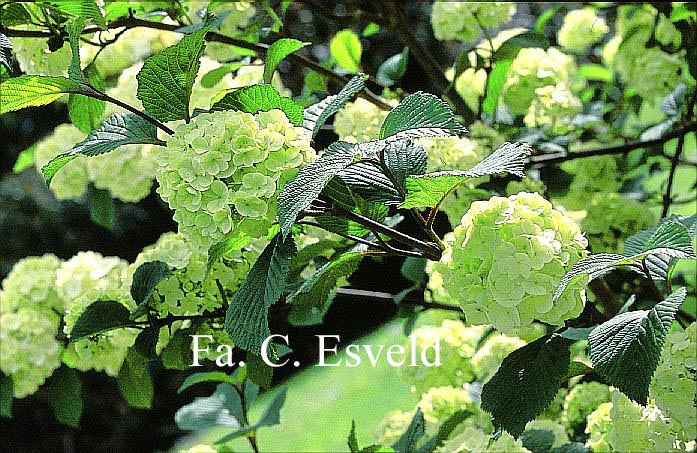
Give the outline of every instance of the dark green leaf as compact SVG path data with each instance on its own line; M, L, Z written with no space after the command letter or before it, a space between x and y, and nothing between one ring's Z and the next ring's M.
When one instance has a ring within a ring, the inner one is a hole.
M201 397L195 398L193 402L180 408L175 415L175 421L178 427L183 430L194 430L207 429L217 427L227 427L238 428L243 426L242 405L240 397L236 390L230 385L226 383L221 383L216 388L215 392L210 397Z
M76 370L63 366L56 370L43 387L47 400L53 411L54 415L59 422L65 425L76 428L78 427L83 410L82 387L80 379Z
M91 191L89 200L90 216L91 220L97 225L109 230L113 229L116 218L116 214L114 202L109 191L101 189L95 189Z
M451 171L443 171L410 177L406 179L407 196L401 208L427 207L435 207L449 194L468 179L488 175L500 173L508 173L523 177L524 166L527 158L531 151L530 145L526 143L504 143L500 148L470 169L466 171L455 170Z
M88 94L94 93L87 86L78 82L62 77L24 75L17 77L11 78L0 84L0 115L25 108L29 107L46 105L69 93Z
M148 112L161 121L171 121L189 118L189 102L193 85L195 81L200 64L200 59L205 46L205 36L211 26L209 19L203 27L189 35L185 36L180 42L146 59L141 70L137 76L138 83L137 96L142 101L145 108Z
M141 264L134 273L130 291L133 298L137 305L146 304L154 292L156 287L159 282L171 274L168 264L161 261L152 261Z
M68 103L69 115L71 122L77 126L83 133L89 133L101 125L106 106L104 101L83 95L74 94L70 94ZM90 64L85 70L85 75L89 83L98 90L103 91L106 87L104 82L95 65Z
M365 201L395 205L403 201L402 197L388 177L377 166L370 162L358 162L339 172L338 176L342 182L348 186L353 194L360 197Z
M343 87L337 95L328 96L323 100L309 107L304 111L303 126L311 135L314 138L329 117L335 113L345 105L353 96L364 88L365 81L369 77L364 74L357 74Z
M427 277L425 270L427 259L423 258L407 257L401 267L400 272L407 279L417 285L424 283Z
M590 333L595 327L589 327L579 328L569 327L560 333L561 336L568 339L576 341L583 340L587 339Z
M520 435L520 439L524 448L528 449L533 453L549 453L550 450L555 440L555 435L551 430L545 429L532 429L526 431Z
M246 279L237 291L227 310L224 328L236 345L245 350L257 353L261 350L262 343L270 334L268 323L268 310L280 297L285 288L290 262L297 251L292 236L284 240L282 235L278 233L267 246L251 269Z
M77 144L69 151L54 158L41 168L48 186L57 171L80 154L90 156L97 156L111 151L123 145L134 144L158 144L157 131L153 124L134 114L126 114L116 113L104 122L101 127L92 132L81 142Z
M278 214L281 230L284 236L288 235L299 214L310 205L312 201L316 199L330 179L334 177L338 172L349 166L360 153L358 146L346 142L338 141L331 144L321 157L310 163L298 172L294 179L287 183L282 190L278 198Z
M428 155L424 148L408 140L400 140L390 143L384 150L386 164L397 181L403 188L407 177L424 174L427 169L427 165Z
M152 405L154 393L154 386L152 377L149 368L149 356L154 348L154 344L157 340L157 330L149 329L143 331L139 334L134 346L129 349L118 376L117 381L120 392L130 407L141 409L150 409Z
M400 53L392 56L385 60L380 66L376 74L376 79L378 83L387 86L393 85L403 77L407 69L409 50L407 46Z
M347 440L347 444L349 449L351 453L356 453L359 451L359 447L358 442L356 436L356 429L355 420L352 420L351 429Z
M23 2L13 2L9 3L2 4L1 15L1 21L4 26L8 26L28 24L32 22L31 16L23 4Z
M214 444L218 444L225 443L231 440L244 435L249 432L258 430L259 428L272 426L280 424L280 412L285 402L287 388L283 388L277 393L267 407L264 413L258 422L251 426L248 426L240 430L227 435L214 442Z
M432 94L418 92L404 98L401 103L390 112L385 119L380 131L379 138L391 141L406 138L414 138L428 136L441 136L458 135L466 130L458 123L448 104Z
M396 452L403 453L412 453L417 451L417 442L422 438L425 433L425 422L423 413L418 406L416 412L404 434L400 438L392 447Z
M266 60L264 66L264 72L263 77L264 83L271 83L272 77L275 70L284 58L296 51L309 44L300 41L296 39L286 38L281 38L270 46L266 53Z
M74 341L104 332L125 326L130 324L130 314L128 309L122 304L118 302L110 300L103 300L94 302L88 306L75 323L70 333L70 340Z
M192 341L191 334L196 334L195 329L189 328L177 330L171 337L166 345L161 352L161 358L163 366L168 369L181 370L187 370L191 368L193 361L193 353L191 349L191 345Z
M13 382L11 378L0 372L0 417L11 418L12 416L13 386Z
M273 368L266 363L259 354L254 354L251 352L247 352L246 361L247 376L249 380L261 388L268 388L271 386L273 377ZM273 356L269 353L269 357Z
M589 453L592 451L586 447L583 443L579 442L572 442L553 448L549 453Z
M241 385L246 376L246 371L242 372L238 371L234 374L230 375L221 371L210 371L206 372L202 372L193 374L188 376L176 392L180 393L195 385L202 383L214 382L225 383L235 386ZM245 370L241 368L237 370Z
M427 441L423 446L418 449L418 453L428 453L433 451L445 442L455 429L459 425L470 416L473 415L472 412L464 410L460 410L451 415L439 428L437 434Z
M70 0L54 1L56 0L49 2L54 6L68 17L82 18L91 19L94 23L102 28L106 27L104 16L96 1L92 0Z
M70 79L80 82L84 82L80 61L79 42L83 30L87 22L85 16L81 16L69 21L67 27L72 56L68 71Z
M357 268L366 252L347 252L330 261L315 272L310 278L306 280L296 292L288 296L287 302L293 304L310 305L316 307L321 310L332 301L335 295L335 290L341 279L349 277Z
M562 278L555 292L553 299L555 303L567 287L584 279L588 279L587 282L606 274L619 265L632 263L634 261L622 255L605 253L591 255L576 262L572 267Z
M0 33L0 65L5 66L8 71L11 71L14 60L13 53L12 54L13 49L12 45L10 41L4 34Z
M512 59L499 61L497 62L489 75L487 79L486 96L483 102L482 107L483 112L489 115L493 115L498 105L498 101L501 90L505 83L512 63Z
M503 361L495 375L483 386L481 396L481 405L483 409L492 414L494 427L506 430L515 437L524 431L526 424L545 410L553 400L569 368L570 356L569 347L572 342L557 334L553 334L534 341L510 353Z
M303 110L302 106L291 99L282 97L271 85L260 84L236 89L228 93L211 107L210 111L233 110L251 113L276 109L282 110L293 124L297 126L302 125L303 119Z
M647 400L649 384L659 361L665 337L686 294L686 288L680 288L650 310L638 310L621 314L595 328L589 335L590 356L595 370L605 379L608 384L616 387L630 398L643 405Z

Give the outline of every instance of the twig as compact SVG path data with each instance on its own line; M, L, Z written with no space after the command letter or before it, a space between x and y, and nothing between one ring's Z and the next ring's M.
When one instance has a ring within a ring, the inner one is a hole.
M681 137L691 132L697 131L697 122L688 122L688 123L681 127L670 132L659 138L645 141L634 141L619 145L613 145L589 150L570 153L560 153L539 155L530 157L528 161L532 166L532 168L539 168L575 159L582 158L614 154L627 154L635 149L652 147L663 144L675 138Z
M676 172L684 146L685 140L685 134L679 136L675 152L671 160L671 165L668 176L666 191L664 194L662 204L662 212L661 217L667 216L672 200L672 189ZM697 100L697 91L695 91L687 105L687 110L682 120L682 124L689 122L692 117L694 107Z
M378 300L394 302L394 295L384 292L371 291L352 288L337 288L336 293L341 295L370 300ZM419 306L428 309L435 309L463 313L460 307L453 305L436 302L430 302L407 296L400 303Z

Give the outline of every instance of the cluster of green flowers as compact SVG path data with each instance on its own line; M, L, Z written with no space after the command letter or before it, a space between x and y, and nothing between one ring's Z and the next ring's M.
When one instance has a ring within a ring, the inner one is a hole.
M571 388L564 398L563 405L563 411L561 415L562 422L566 425L569 433L574 434L586 428L587 417L603 403L609 402L611 398L611 391L607 385L597 382L588 382L586 383L580 383Z
M22 398L35 392L61 363L62 345L57 339L63 307L63 302L56 292L55 287L56 270L60 267L61 261L54 255L49 254L39 257L30 257L16 263L8 275L3 281L0 291L0 371L7 376L12 378L14 397Z
M482 30L496 27L509 21L516 12L516 7L514 3L506 2L452 2L439 0L433 4L431 18L431 22L436 40L454 40L469 41L481 36Z
M430 274L429 287L441 293L445 290L450 300L459 302L469 324L490 324L502 332L507 333L518 327L525 326L537 320L554 325L563 325L564 321L580 315L585 301L585 292L578 287L568 289L556 303L552 303L552 297L561 278L572 265L586 254L587 242L576 223L552 207L550 203L538 194L522 193L506 198L493 196L490 200L474 202L452 234L445 238L446 248L440 261L429 268Z
M56 273L55 288L65 305L64 332L68 338L77 320L92 303L99 300L112 300L120 303L130 310L135 309L135 304L129 293L129 287L123 284L123 275L128 266L127 262L117 257L105 257L100 254L91 252L81 252L63 263ZM64 353L63 361L71 367L84 371L90 370L103 371L112 376L117 376L128 350L134 343L139 330L130 328L121 328L96 335L92 338L86 338L71 342Z
M577 9L569 11L564 17L564 21L560 29L557 34L557 41L564 48L577 53L582 53L591 45L595 44L601 40L608 33L609 29L604 18L597 16L596 12L593 8L587 7L588 8Z
M198 247L207 248L233 231L241 231L255 238L265 236L275 217L277 196L285 182L289 180L304 163L314 158L314 152L302 128L293 126L281 110L253 114L234 111L224 111L201 114L192 119L191 123L178 126L174 136L168 138L166 149L158 155L159 168L157 178L159 185L158 192L174 211L174 217L180 228Z
M680 44L681 34L667 17L649 5L636 6L632 5L621 5L618 10L616 34L603 50L603 58L606 64L617 71L623 81L645 99L658 100L669 93L680 83L686 82L694 85L694 80L690 77L684 54L673 54L665 52L658 47L646 47L652 37L662 45Z
M563 199L563 205L570 209L582 209L587 205L589 198L595 198L596 194L600 197L613 192L617 192L621 187L621 183L618 179L617 172L617 163L614 156L608 155L604 156L597 156L580 159L575 159L562 163L561 168L565 171L573 175L573 181L570 183L568 193Z
M601 252L616 253L622 251L624 240L641 230L647 229L656 223L657 219L655 214L640 202L617 193L595 195L587 206L586 215L580 223L588 239L591 249L597 253Z
M565 82L561 82L554 85L546 85L534 90L535 97L532 101L524 117L524 124L531 128L549 126L545 128L548 135L562 135L571 131L573 127L571 122L574 116L582 112L583 107L581 101L570 89Z
M334 121L334 130L341 140L351 143L360 143L370 141L378 138L380 129L385 118L389 112L362 98L358 98L353 102L349 102L336 113Z
M220 33L229 36L236 37L240 35L248 25L256 13L256 9L253 5L253 2L246 1L226 2L220 2L198 1L188 1L190 15L192 18L201 17L207 12L211 12L222 19L220 26ZM222 43L212 42L207 44L205 52L209 57L222 62L238 58L241 56L232 46ZM212 9L210 3L215 3Z

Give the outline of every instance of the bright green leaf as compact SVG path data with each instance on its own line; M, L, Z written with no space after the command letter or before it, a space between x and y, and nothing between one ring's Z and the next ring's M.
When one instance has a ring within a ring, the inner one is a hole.
M364 29L362 33L363 38L364 37L368 37L373 35L379 32L380 28L380 27L377 23L371 22Z
M228 93L221 99L211 106L210 111L233 110L251 113L256 113L262 111L269 111L273 109L279 109L283 111L291 122L297 126L302 125L303 119L303 107L291 99L283 97L270 85L260 84L236 89Z
M284 58L305 46L311 44L302 42L296 39L286 38L282 38L272 44L266 53L266 58L264 66L264 70L263 79L264 83L271 83L272 78L275 70Z
M105 101L82 95L74 94L70 94L68 103L69 117L72 123L76 125L83 133L89 133L100 126L106 108ZM106 86L95 65L90 64L85 70L85 75L89 83L98 90L104 91Z
M586 64L579 67L579 75L584 78L590 80L606 82L611 82L613 79L613 72L609 69L601 65L595 64Z
M330 54L339 66L349 72L356 73L360 71L361 58L362 54L362 47L360 39L356 33L349 29L345 29L338 32L330 41Z
M36 149L36 145L32 145L32 146L20 152L14 165L12 171L16 174L20 173L26 169L34 165L34 154Z
M102 28L106 27L104 16L100 8L95 0L66 0L58 1L54 0L49 3L56 7L60 12L65 14L68 17L91 19L94 23Z
M379 138L391 141L407 138L414 138L428 136L443 136L458 135L466 130L458 122L448 104L432 94L418 92L404 98L401 103L390 112L385 119L380 131Z
M512 63L512 60L503 60L496 63L493 69L487 79L486 96L483 102L482 107L483 112L492 116L496 110L500 93L506 81L508 73Z
M201 79L201 85L205 88L212 88L216 85L228 74L235 71L245 65L240 62L233 62L221 66L206 73Z
M3 114L29 107L46 105L60 98L65 94L73 93L82 94L92 94L91 90L83 84L63 77L39 76L34 76L25 75L9 79L0 84L0 115Z

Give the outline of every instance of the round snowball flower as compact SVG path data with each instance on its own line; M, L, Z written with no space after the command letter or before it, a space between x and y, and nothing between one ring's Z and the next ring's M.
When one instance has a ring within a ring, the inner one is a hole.
M468 41L480 37L482 33L482 27L486 29L498 26L509 21L516 11L515 3L507 2L462 2L436 1L432 6L431 22L436 40L457 40Z
M560 280L574 263L586 255L587 241L574 221L552 207L550 203L538 194L524 192L506 198L493 196L490 200L474 202L450 237L446 237L446 248L440 261L432 267L431 278L441 282L450 299L459 303L469 324L490 324L503 333L512 332L515 328L529 325L535 320L561 327L565 320L578 316L584 308L585 292L578 286L568 289L555 303L551 300Z
M587 47L600 41L609 30L605 19L598 16L593 8L582 8L573 10L567 13L564 18L564 22L557 35L557 40L562 47L577 53L581 53L585 51Z

